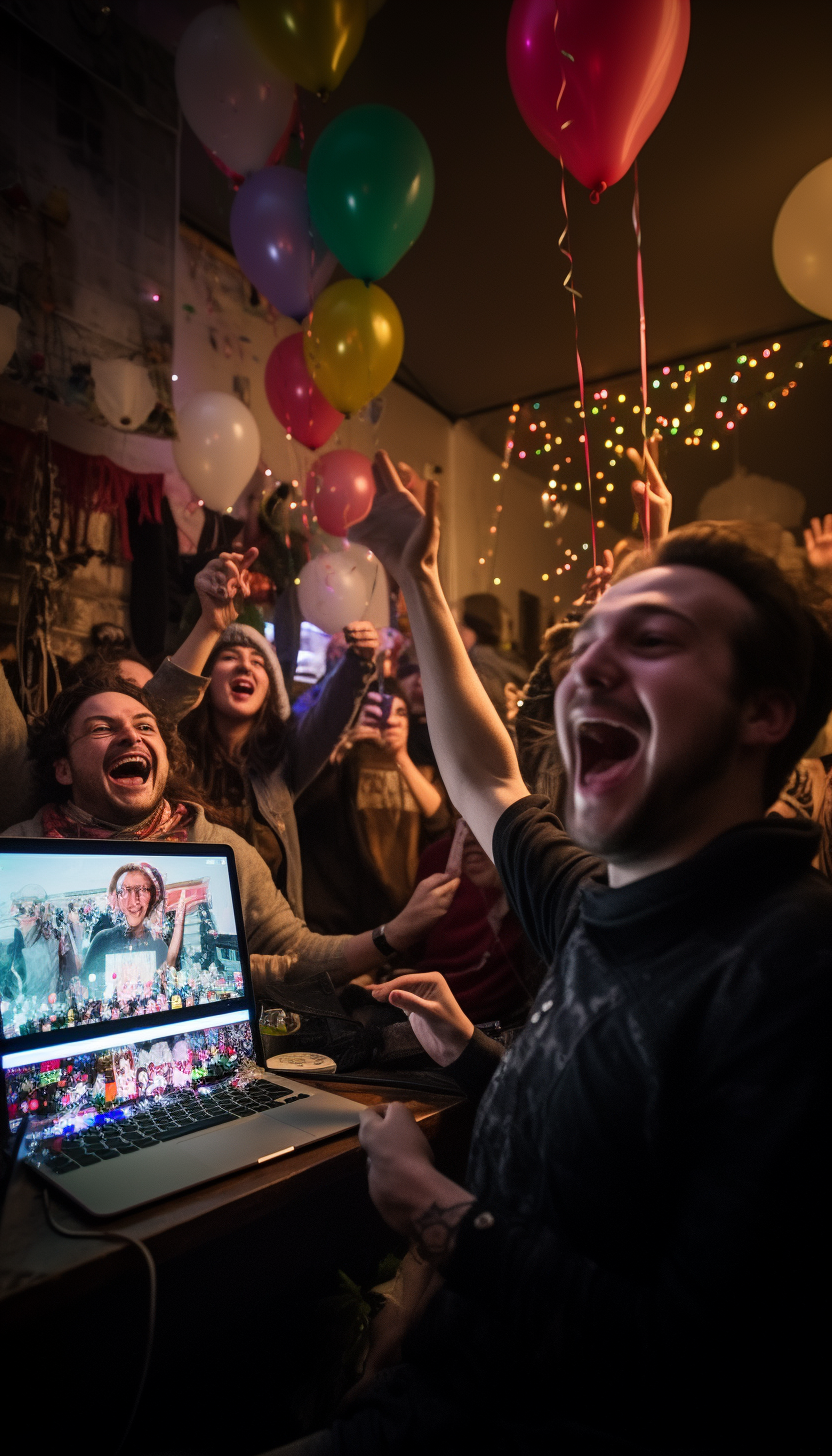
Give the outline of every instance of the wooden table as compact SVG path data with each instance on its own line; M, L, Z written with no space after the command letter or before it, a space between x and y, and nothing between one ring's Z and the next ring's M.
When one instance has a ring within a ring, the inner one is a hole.
M234 1456L274 1445L294 1434L291 1421L283 1430L273 1411L258 1419L254 1391L269 1386L273 1398L280 1389L280 1343L291 1329L302 1330L306 1309L338 1267L368 1281L382 1254L399 1247L368 1199L364 1155L352 1133L294 1153L288 1158L231 1176L102 1224L88 1219L57 1195L50 1195L55 1218L71 1229L122 1231L144 1241L156 1261L159 1277L159 1305L153 1364L139 1423L143 1434L135 1450L227 1451L233 1430ZM14 1379L17 1409L36 1409L39 1396L76 1381L76 1368L96 1370L96 1409L117 1428L128 1402L131 1373L139 1369L148 1280L137 1251L119 1244L61 1238L47 1225L40 1181L24 1168L5 1211L0 1242L0 1318L5 1379ZM338 1093L364 1105L404 1100L431 1142L439 1168L459 1180L463 1175L474 1109L461 1097L339 1083ZM189 1448L180 1415L195 1402L211 1407L210 1425ZM88 1451L91 1432L88 1425L78 1432L78 1450ZM216 1346L235 1352L231 1365L216 1361ZM62 1454L74 1451L72 1430L61 1438ZM188 1401L175 1396L186 1369ZM216 1408L217 1379L226 1392L221 1408ZM153 1423L162 1423L164 1438L152 1439ZM46 1362L30 1352L50 1348ZM250 1350L241 1364L236 1352Z

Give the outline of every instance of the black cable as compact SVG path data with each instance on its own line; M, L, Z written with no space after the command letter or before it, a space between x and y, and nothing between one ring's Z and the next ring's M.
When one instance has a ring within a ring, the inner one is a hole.
M121 1452L131 1431L145 1387L152 1353L156 1319L157 1297L157 1274L154 1259L146 1245L139 1239L126 1234L104 1231L72 1230L55 1221L47 1191L44 1187L43 1192L44 1209L48 1224L56 1233L64 1237L76 1239L101 1240L123 1244L137 1249L147 1266L148 1278L148 1314L146 1350L136 1394L121 1439L113 1449L113 1456Z

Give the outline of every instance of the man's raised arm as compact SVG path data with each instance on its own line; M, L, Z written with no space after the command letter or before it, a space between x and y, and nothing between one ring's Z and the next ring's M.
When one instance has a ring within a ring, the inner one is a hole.
M425 511L405 487L386 453L378 452L373 467L377 492L370 515L350 530L350 537L373 551L403 590L420 667L429 731L442 778L452 800L487 853L491 854L493 829L506 807L527 795L510 738L494 710L470 662L440 584L437 565L439 534L436 481L427 482Z

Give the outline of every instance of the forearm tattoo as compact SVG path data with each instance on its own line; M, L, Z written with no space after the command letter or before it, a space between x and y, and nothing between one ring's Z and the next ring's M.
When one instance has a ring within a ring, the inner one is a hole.
M435 1203L412 1221L411 1225L414 1251L418 1258L436 1265L449 1255L454 1245L457 1227L475 1200L471 1198L454 1205L442 1207Z

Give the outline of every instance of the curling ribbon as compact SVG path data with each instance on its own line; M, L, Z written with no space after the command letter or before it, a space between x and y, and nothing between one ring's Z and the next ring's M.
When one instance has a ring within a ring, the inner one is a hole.
M597 566L596 530L592 493L592 482L588 428L588 416L585 404L585 394L584 375L579 345L577 298L581 296L572 282L574 268L569 239L569 223L565 184L565 167L561 155L561 201L564 218L564 227L558 239L558 247L568 263L568 270L563 282L564 287L571 297L575 330L575 352L581 411L584 427L583 434L591 530L593 567ZM562 69L561 87L556 102L556 111L559 111L566 86L565 74ZM554 19L554 31L559 23L557 10ZM562 131L571 124L568 120L560 126Z
M644 504L644 524L643 531L646 545L650 547L650 488L646 460L648 450L647 429L647 362L646 327L642 256L642 242L637 159L634 163L634 196L632 212L632 220L636 239L637 253L637 278L639 313L640 359L642 406L643 470L645 491Z

